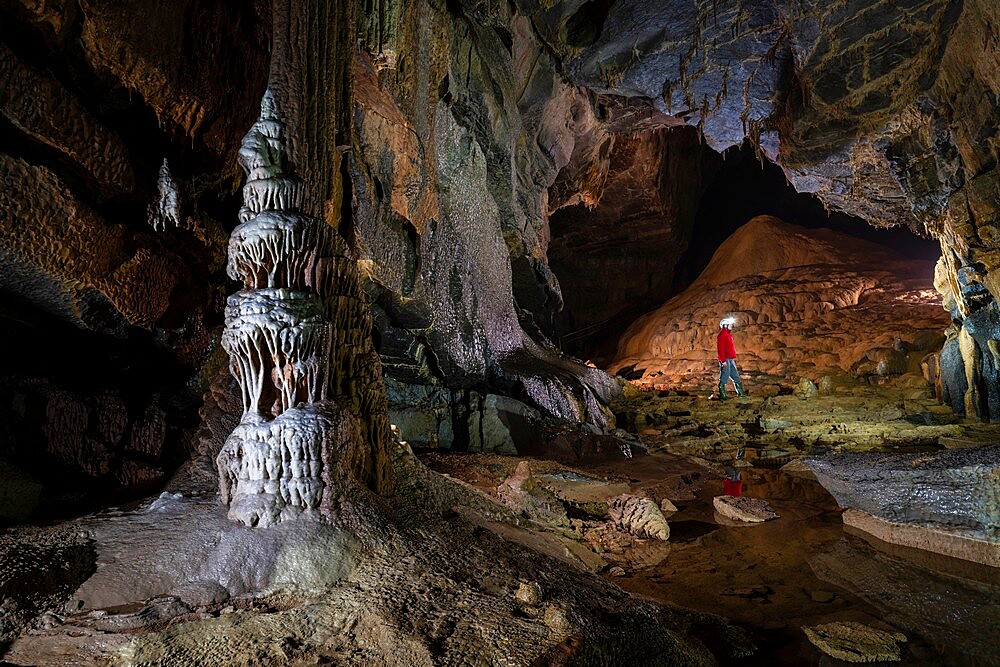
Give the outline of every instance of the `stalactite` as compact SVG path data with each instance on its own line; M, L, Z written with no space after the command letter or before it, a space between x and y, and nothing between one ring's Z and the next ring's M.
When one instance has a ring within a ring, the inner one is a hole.
M185 227L180 206L180 195L178 187L171 173L168 161L165 157L159 171L157 183L158 193L158 198L148 209L148 219L155 232L164 232L169 225L176 228Z

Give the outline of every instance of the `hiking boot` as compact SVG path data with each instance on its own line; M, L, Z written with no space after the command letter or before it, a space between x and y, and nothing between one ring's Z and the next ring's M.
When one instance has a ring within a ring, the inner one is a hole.
M739 447L737 451L735 459L738 460L743 460L745 457L745 448L743 447Z
M726 392L725 385L720 384L718 388L718 396L719 400L723 401L730 400L730 399Z
M734 380L734 383L737 396L741 397L745 397L747 395L745 390L740 380Z

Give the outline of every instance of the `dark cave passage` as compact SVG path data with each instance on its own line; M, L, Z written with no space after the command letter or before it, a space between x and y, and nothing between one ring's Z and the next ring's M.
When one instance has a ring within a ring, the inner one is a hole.
M684 290L698 277L722 242L749 220L758 215L771 215L791 224L807 228L827 228L895 250L910 258L934 261L940 256L940 245L932 239L924 238L905 228L879 229L856 217L840 212L827 210L819 200L811 195L798 193L785 177L780 167L765 158L761 162L748 144L727 150L721 157L719 169L700 197L690 241L677 266L671 296Z
M0 424L0 477L22 494L16 510L0 513L0 523L25 520L48 521L76 516L112 505L125 503L157 490L175 469L191 455L191 436L197 427L202 388L196 381L191 365L178 361L150 332L122 325L119 331L101 333L83 330L49 315L11 295L0 293L0 345L11 352L0 375L0 410L6 416ZM94 308L111 308L94 294Z
M903 228L879 229L853 216L826 209L816 197L796 192L778 165L758 157L748 143L719 154L699 141L691 127L621 137L612 152L605 189L599 205L589 210L583 203L558 209L550 218L552 238L548 257L561 286L565 307L555 320L555 339L565 352L601 364L612 359L622 333L637 319L687 289L705 269L722 243L755 216L769 215L801 228L831 230L880 246L922 263L935 261L940 255L939 244ZM927 273L928 286L934 275Z

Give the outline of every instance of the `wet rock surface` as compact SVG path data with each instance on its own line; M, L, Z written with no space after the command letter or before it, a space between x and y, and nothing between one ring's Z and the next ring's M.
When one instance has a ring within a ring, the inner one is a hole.
M884 632L857 622L848 622L831 623L802 629L811 642L832 657L854 663L883 662L895 662L901 659L899 643L907 641L902 633Z
M760 499L722 495L713 498L713 508L724 517L736 521L748 523L760 523L779 518L778 514L770 507L766 501Z
M815 480L792 468L787 472L766 466L766 461L751 457L741 470L745 497L769 504L782 518L747 529L718 516L712 502L722 489L722 467L680 453L685 447L656 447L678 436L641 434L652 453L638 460L566 467L552 461L532 460L535 477L565 503L573 528L580 531L574 542L586 548L564 546L619 586L642 596L721 613L767 637L765 652L769 660L796 664L820 662L823 654L809 643L801 628L848 619L875 628L895 627L905 631L909 639L904 648L906 663L931 665L983 655L989 644L973 634L994 621L986 608L998 594L990 568L874 542L872 548L852 534L846 536L836 501ZM582 501L616 493L624 486L630 495L670 500L679 510L667 518L671 533L669 553L652 552L648 541L635 541L597 521L592 514L578 519ZM431 452L425 454L431 466L489 492L492 485L516 465L516 458ZM892 573L890 580L866 591L869 573L848 585L853 562L861 564L857 576L868 571L874 554ZM921 599L929 604L936 590L954 577L957 589L930 607L943 610L933 619L921 623ZM946 617L949 605L970 614L983 613L970 631L962 621L953 622ZM947 648L937 638L943 626L947 626ZM904 608L896 612L892 606L898 601ZM874 604L878 595L889 596ZM827 575L831 568L840 574Z
M345 570L314 569L320 579L310 579L302 568L329 557L330 547L313 525L301 519L262 529L285 546L268 550L277 557L267 581L254 582L255 595L239 594L241 572L257 559L242 558L228 536L216 541L219 530L240 542L239 533L254 538L245 544L258 544L261 531L230 522L212 498L163 497L140 509L86 518L81 524L98 555L98 571L71 598L90 601L45 617L46 621L14 641L3 657L12 664L60 664L70 655L83 664L134 664L138 662L181 664L241 664L247 660L292 661L318 658L372 664L432 664L449 656L504 656L520 665L567 655L580 660L636 660L635 641L679 660L708 665L716 659L694 635L726 637L711 649L722 657L753 650L745 633L709 616L670 611L639 602L559 559L565 548L535 541L504 506L466 486L431 473L404 451L397 453L398 500L378 522L357 504L355 558L339 559ZM153 589L175 587L163 577L203 582L182 597L150 595ZM151 539L150 550L138 549L128 535L138 529ZM212 552L176 556L201 543ZM117 592L121 599L100 601L94 594ZM483 644L482 634L501 631L494 642ZM522 539L542 550L542 554L517 545ZM578 632L591 639L566 644ZM192 576L187 567L201 568L205 576ZM114 574L114 568L129 570L131 578ZM116 606L88 611L102 603Z
M928 638L937 646L945 662L992 661L996 654L995 644L990 638L999 619L996 603L1000 596L995 577L996 568L969 568L956 566L960 561L920 556L919 552L894 550L888 551L860 540L847 538L836 541L810 557L808 565L820 580L840 587L876 607L876 618L890 619L894 626L907 632Z
M861 452L880 449L889 452L935 452L949 445L967 447L990 445L998 438L997 426L955 416L949 409L921 391L922 398L910 398L912 389L887 383L883 386L863 385L848 379L834 393L804 400L794 395L790 383L759 386L752 380L745 381L750 397L723 402L711 400L711 384L698 390L629 390L633 397L614 404L619 423L639 433L639 437L648 451L665 451L693 456L722 465L732 463L737 448L745 447L749 463L764 467L780 467L802 459L807 452Z
M989 540L1000 540L1000 499L997 482L1000 477L1000 446L995 445L930 453L894 455L853 453L806 459L819 480L842 506L854 508L897 523L926 523L966 529Z
M143 598L125 607L81 611L77 592L66 589L55 604L56 611L10 647L5 659L15 663L58 664L67 654L127 663L143 660L238 662L253 653L279 661L321 655L342 660L431 662L453 652L484 651L479 633L502 627L516 643L501 642L496 650L530 660L564 650L561 638L584 628L606 646L574 649L574 656L597 655L612 662L632 659L629 650L612 638L629 626L628 637L644 636L646 624L662 638L640 640L644 650L668 635L668 655L686 655L682 637L630 614L637 601L576 578L597 571L627 591L726 616L763 634L765 654L780 660L818 660L800 629L845 618L879 628L886 622L907 631L906 658L912 664L936 664L942 655L929 640L948 636L947 656L967 656L988 649L961 623L952 624L945 609L957 609L985 637L996 589L985 576L922 565L877 551L843 532L835 501L813 480L751 463L742 469L745 496L766 501L783 517L748 530L722 524L715 518L712 500L722 488L722 471L689 454L668 454L663 444L678 435L639 435L654 451L645 457L606 459L575 466L541 459L523 459L498 455L422 451L420 457L453 479L432 474L404 453L394 463L401 485L388 522L359 507L342 516L358 518L356 557L348 560L351 585L338 580L326 565L314 568L322 593L307 593L286 577L291 558L304 567L314 550L310 536L298 547L281 536L271 593L249 595L236 584L242 561L230 537L212 549L218 530L234 534L251 530L227 521L209 496L164 497L143 508L93 517L79 523L96 554L96 574L79 591L122 591L123 598ZM619 530L604 512L622 496L672 504L678 510L669 517L670 544ZM570 521L526 520L493 499L510 477L545 490L550 507L560 507ZM711 648L716 660L748 655L752 649L732 627L678 620ZM174 552L204 533L205 557L185 560ZM161 579L183 563L209 570L205 576L182 572L177 579L196 583L180 586ZM421 617L456 621L447 632L412 623L414 609L422 610ZM931 618L924 612L938 586L952 587L938 603L942 611ZM602 621L590 621L587 590L602 599ZM122 577L119 570L160 572L158 577ZM145 531L148 552L134 549L136 530ZM300 522L287 522L264 531L292 531ZM824 397L791 405L816 409ZM153 589L173 588L172 597L158 599ZM287 642L261 644L260 637L288 637ZM385 634L388 619L407 631ZM769 418L791 423L792 415L772 413ZM293 580L311 581L298 565ZM665 405L691 397L661 397ZM607 617L608 604L625 615ZM385 547L369 551L370 539ZM698 398L711 410L719 404ZM841 555L841 541L853 551ZM206 477L201 494L214 483Z

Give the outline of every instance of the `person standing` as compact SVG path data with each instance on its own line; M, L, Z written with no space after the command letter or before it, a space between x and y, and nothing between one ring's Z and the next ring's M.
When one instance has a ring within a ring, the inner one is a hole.
M736 353L734 341L731 332L732 328L735 323L735 318L729 317L720 320L720 329L717 339L718 360L720 365L719 394L719 400L730 400L725 390L729 380L732 379L737 396L744 396L745 392L735 363Z

